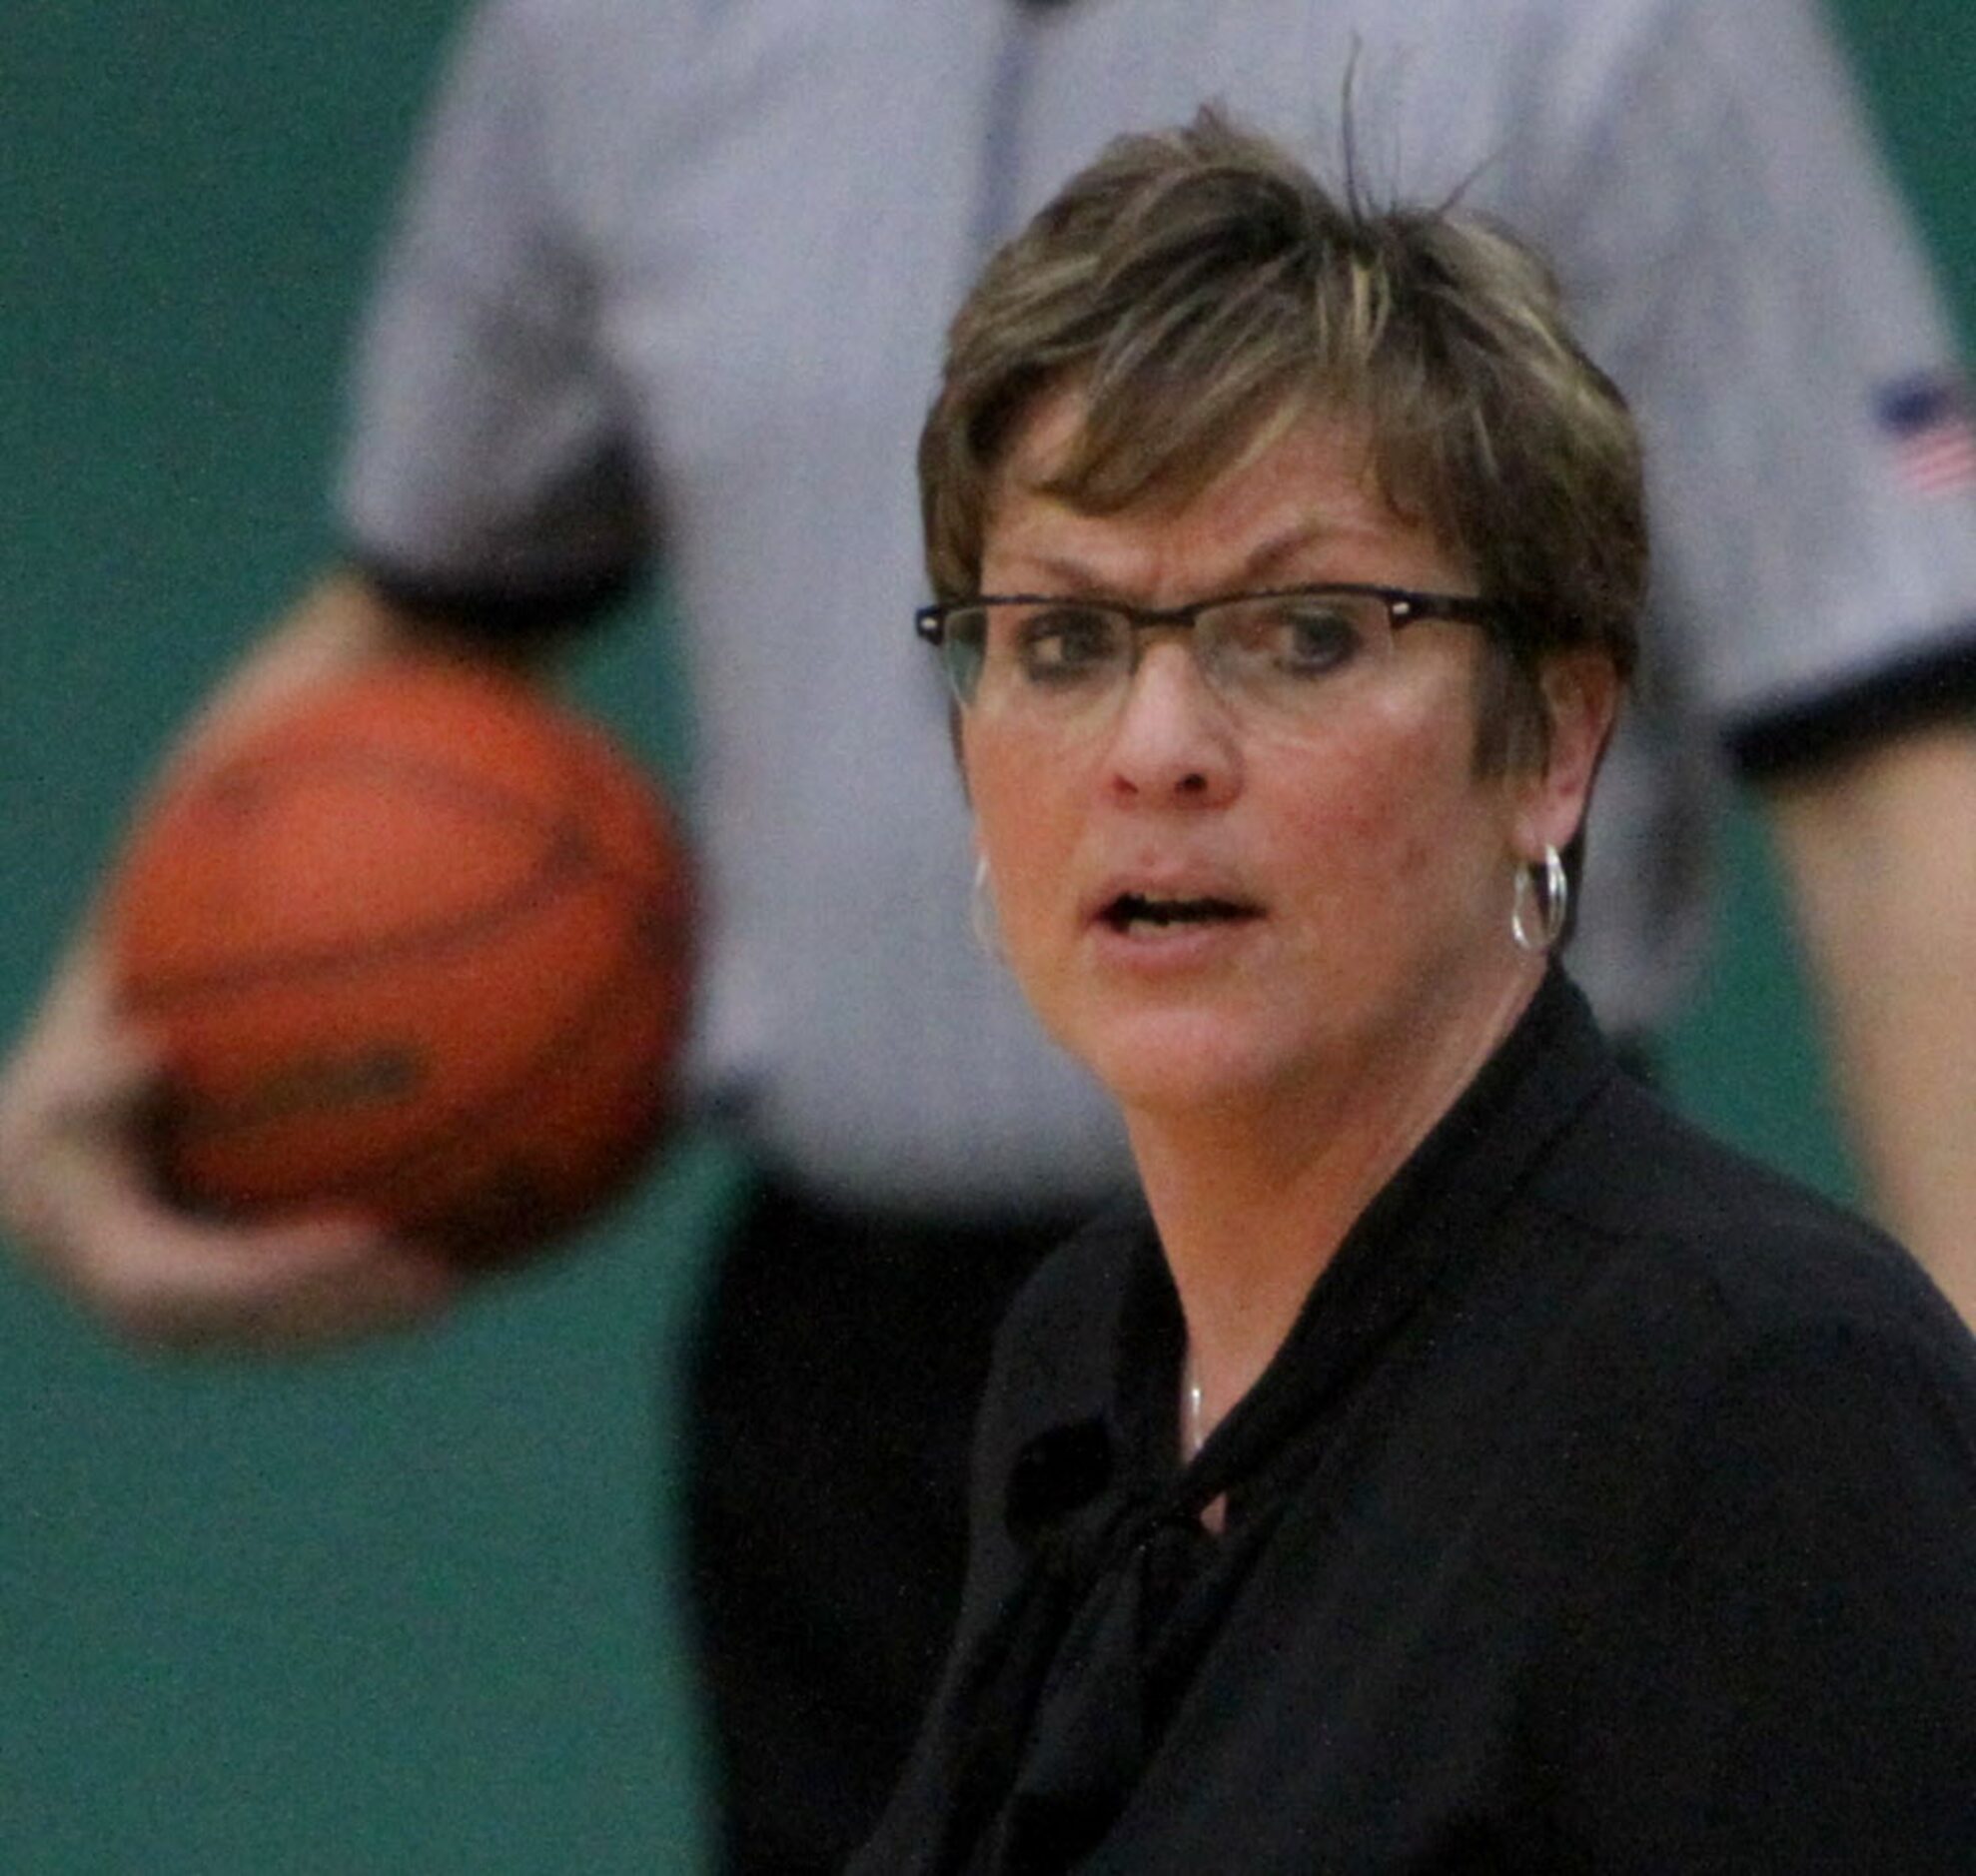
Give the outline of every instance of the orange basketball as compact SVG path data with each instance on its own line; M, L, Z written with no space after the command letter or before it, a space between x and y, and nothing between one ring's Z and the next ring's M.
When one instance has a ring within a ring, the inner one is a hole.
M320 689L182 781L138 825L112 888L107 931L122 1010L161 1048L167 1079L156 1135L163 1181L181 1203L240 1217L355 1208L473 1262L503 1259L580 1219L626 1184L662 1128L687 1014L693 917L686 850L646 775L596 729L519 681L436 660L398 662Z

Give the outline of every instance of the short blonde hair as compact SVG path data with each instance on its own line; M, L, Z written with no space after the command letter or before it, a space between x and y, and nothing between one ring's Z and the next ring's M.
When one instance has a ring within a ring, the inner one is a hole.
M1633 664L1647 567L1639 441L1624 400L1568 333L1551 273L1532 249L1501 228L1454 208L1366 208L1350 188L1339 201L1278 146L1205 110L1188 128L1119 138L992 258L951 326L943 383L923 430L918 457L928 574L943 600L976 594L993 500L1014 433L1047 393L1075 385L1085 401L1083 431L1046 491L1094 514L1197 494L1278 425L1327 408L1367 420L1378 475L1396 509L1419 513L1506 611L1482 705L1479 764L1496 768L1542 747L1544 716L1535 673L1547 653L1584 645L1605 651L1623 677Z

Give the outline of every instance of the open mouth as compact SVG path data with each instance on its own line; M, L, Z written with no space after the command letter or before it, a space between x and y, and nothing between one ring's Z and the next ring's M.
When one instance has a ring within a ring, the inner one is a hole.
M1243 922L1259 916L1259 908L1216 897L1165 897L1126 892L1109 902L1100 913L1100 921L1116 932Z

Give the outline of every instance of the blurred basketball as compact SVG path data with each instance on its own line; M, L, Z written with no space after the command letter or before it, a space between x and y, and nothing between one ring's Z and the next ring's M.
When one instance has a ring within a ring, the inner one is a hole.
M359 1210L475 1263L504 1259L579 1221L627 1184L663 1128L687 1015L693 921L689 866L679 832L650 780L596 728L516 679L439 661L397 662L320 689L175 785L138 824L113 884L106 926L121 1008L161 1049L167 1077L155 1134L162 1180L180 1203L226 1215L264 1217L330 1207Z

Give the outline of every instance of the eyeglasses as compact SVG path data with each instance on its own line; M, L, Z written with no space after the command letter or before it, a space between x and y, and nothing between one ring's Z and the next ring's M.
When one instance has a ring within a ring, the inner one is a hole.
M1479 596L1429 593L1381 585L1347 583L1296 587L1222 596L1171 608L1146 608L1110 600L1038 595L993 595L920 607L914 616L918 635L938 651L952 693L971 716L1075 727L1121 697L1138 662L1141 631L1188 630L1199 669L1227 702L1298 722L1318 719L1392 657L1398 630L1425 619L1499 623L1501 607Z

